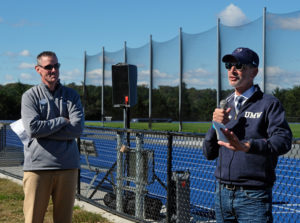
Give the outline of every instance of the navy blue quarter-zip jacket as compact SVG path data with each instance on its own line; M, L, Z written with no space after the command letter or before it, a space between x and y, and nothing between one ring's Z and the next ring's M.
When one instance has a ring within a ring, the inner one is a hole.
M275 174L275 170L278 160L278 156L286 153L291 149L292 135L291 131L285 117L285 113L281 104L277 98L271 95L264 94L256 84L255 86L255 92L242 106L238 114L235 113L234 104L234 97L227 97L227 104L232 108L229 116L230 120L225 126L230 130L234 132L241 142L249 141L251 146L247 153L240 151L233 151L217 144L217 138L215 130L212 127L207 133L203 145L203 150L204 154L209 161L218 158L217 167L215 172L215 176L220 182L230 184L245 186L255 186L268 187L273 185L276 178Z

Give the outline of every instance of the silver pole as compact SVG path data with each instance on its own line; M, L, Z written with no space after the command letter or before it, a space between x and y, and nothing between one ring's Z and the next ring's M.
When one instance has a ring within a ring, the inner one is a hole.
M117 169L116 184L117 182L116 189L116 210L121 213L123 212L122 198L123 188L123 153L120 151L123 144L124 138L124 133L122 132L118 132L117 135Z
M180 26L179 33L179 81L180 79L179 88L179 130L181 133L182 129L182 89L183 73L182 56L182 29Z
M220 32L220 20L218 17L217 22L217 76L218 74L217 81L218 81L217 86L217 102L217 106L219 106L219 103L221 99L221 62L220 64L221 58L221 49Z
M262 91L265 92L266 90L266 60L265 61L266 57L266 7L264 7L263 10L263 50L262 54L263 58L262 71L262 80L263 82L262 87Z
M101 105L101 114L102 126L104 126L104 88L105 82L104 84L105 78L105 51L103 46L102 48L102 87L101 92L102 96Z
M136 174L135 181L136 187L135 206L135 216L139 219L144 219L144 197L145 185L143 177L143 168L144 166L142 154L143 140L143 134L139 134L139 132L136 136L136 155Z
M84 74L83 89L83 110L85 110L86 100L86 51L84 51Z
M128 122L129 117L128 117L127 113L127 109L128 109L130 108L123 107L123 128L128 128L127 124ZM127 52L126 41L124 41L124 63L127 63Z
M153 56L152 39L152 35L150 35L150 44L149 42L150 46L150 71L149 88L149 117L148 128L151 129L152 129L152 97L153 81Z
M127 45L125 40L124 43L124 63L127 63Z

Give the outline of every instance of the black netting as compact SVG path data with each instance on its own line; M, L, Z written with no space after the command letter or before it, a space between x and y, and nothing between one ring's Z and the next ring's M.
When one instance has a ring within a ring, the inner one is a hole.
M169 41L163 42L159 42L153 41L152 45L153 51L153 78L152 117L155 118L162 118L171 119L174 121L179 121L178 113L179 103L178 105L179 85L179 37L177 36ZM152 124L155 126L156 123Z
M147 44L139 48L127 48L127 63L129 64L133 64L137 66L137 73L138 77L137 82L137 105L133 106L130 111L132 120L133 119L142 118L148 118L149 110L149 102L148 98L149 98L150 76L150 44Z
M276 88L283 89L288 89L300 85L299 70L299 66L300 56L296 46L299 46L300 32L300 26L298 21L300 20L300 11L291 13L285 14L278 14L268 13L266 21L266 75L265 79L266 83L266 92L273 93Z
M260 63L259 67L262 68L263 54L263 18L261 17L256 20L245 25L239 26L226 26L222 24L220 26L221 58L222 57L227 54L232 54L233 50L239 47L247 47L254 50L260 58ZM232 89L228 82L227 74L227 70L226 70L223 62L221 65L221 86L222 90ZM262 73L260 69L254 81L261 86L262 84Z

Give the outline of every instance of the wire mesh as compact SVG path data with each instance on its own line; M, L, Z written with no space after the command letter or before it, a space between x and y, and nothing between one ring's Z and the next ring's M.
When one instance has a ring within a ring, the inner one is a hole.
M117 189L120 189L120 200L121 210L118 214L135 221L154 222L174 221L185 222L207 222L215 220L214 211L214 200L215 182L214 173L216 161L207 161L202 152L203 135L197 134L190 134L105 128L86 127L80 139L80 162L81 166L80 173L80 197L98 206L115 213L117 209ZM273 214L274 222L297 222L300 216L299 212L300 198L300 167L299 154L300 140L294 139L291 152L279 157L276 169L277 180L273 188ZM0 172L22 179L23 173L22 168L23 150L21 142L7 124L4 132L6 143L4 149L0 153ZM125 145L126 149L122 154L121 164L123 168L119 177L117 172L118 156L118 145ZM171 154L168 145L169 135L172 135ZM118 137L121 133L122 139L118 141ZM139 159L137 155L139 150L141 155ZM142 135L142 138L138 140L138 135ZM171 157L171 164L167 162ZM168 171L171 166L171 172ZM168 209L168 200L170 205Z

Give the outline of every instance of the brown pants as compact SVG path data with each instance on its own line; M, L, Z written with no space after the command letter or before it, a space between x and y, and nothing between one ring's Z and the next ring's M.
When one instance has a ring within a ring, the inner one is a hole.
M44 216L48 206L50 196L52 196L53 206L53 219L54 223L71 223L76 190L77 181L78 173L78 169L72 169L70 170L55 170L24 172L23 183L23 188L25 196L23 209L25 218L25 223L42 223L44 219Z

